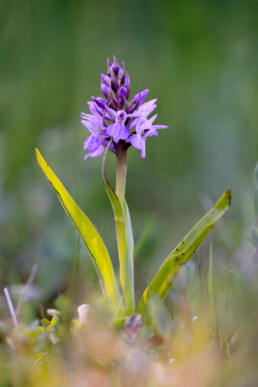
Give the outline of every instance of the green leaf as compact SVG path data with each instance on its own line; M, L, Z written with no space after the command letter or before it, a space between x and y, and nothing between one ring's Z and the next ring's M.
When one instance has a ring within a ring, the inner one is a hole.
M124 260L125 280L125 291L124 289L125 295L125 303L128 316L135 313L135 308L134 285L134 243L132 227L130 214L128 206L126 200L124 204L123 214L125 227L126 243L126 248Z
M255 181L255 185L258 190L258 162L257 162L254 175Z
M121 283L124 294L123 293L125 308L125 314L129 316L133 314L135 310L134 291L134 278L133 255L134 245L132 229L130 215L128 207L126 203L122 206L115 192L108 179L106 172L106 159L109 146L107 146L103 157L102 168L102 176L104 185L112 206L113 210L116 228L116 232L120 269L120 273Z
M167 257L161 266L158 272L150 284L146 289L139 303L138 312L144 314L146 312L145 308L151 293L159 295L163 299L164 299L171 287L173 277L179 269L180 265L189 260L194 254L206 236L215 224L224 214L229 209L231 198L231 191L226 191L221 197L214 207L199 221L179 244Z
M258 216L258 164L257 162L254 175L255 181L255 188L256 186L254 201L254 205L256 216Z
M40 153L38 149L36 149L36 154L38 163L42 169L57 195L67 214L73 222L86 246L89 251L98 274L103 292L106 296L116 302L117 306L120 300L120 296L111 260L106 247L103 241L95 228L88 218L74 201L55 174L47 164Z
M254 205L256 216L258 216L258 187L255 192Z

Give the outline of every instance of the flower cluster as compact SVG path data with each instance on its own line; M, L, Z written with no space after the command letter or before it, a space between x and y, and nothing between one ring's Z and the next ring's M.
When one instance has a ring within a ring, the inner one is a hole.
M154 135L158 135L157 129L163 129L168 127L161 125L153 125L157 115L156 114L150 118L147 117L156 109L156 99L143 103L149 91L148 89L138 92L129 103L130 91L130 79L128 73L126 73L124 63L121 68L118 60L114 57L112 64L108 58L107 69L107 75L101 74L101 90L105 99L100 97L92 97L92 101L88 102L89 108L92 114L81 113L82 123L92 134L84 140L84 150L89 150L85 157L96 157L104 153L104 149L110 142L109 149L115 153L117 152L117 144L122 140L126 149L131 145L137 149L141 150L141 157L145 158L145 144L146 138Z

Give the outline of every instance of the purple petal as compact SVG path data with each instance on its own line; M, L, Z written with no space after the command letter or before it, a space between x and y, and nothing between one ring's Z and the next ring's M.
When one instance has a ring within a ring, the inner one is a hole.
M82 120L81 122L91 133L95 133L95 131L96 133L95 126L93 130L91 126L91 123L88 122L90 121Z
M121 124L120 127L120 133L119 135L120 139L125 140L128 138L129 134L128 128L125 125Z
M112 64L110 60L109 59L108 57L107 62L107 72L110 77L111 73L111 70Z
M115 122L115 118L112 117L110 113L105 110L103 114L102 121L103 119L108 121Z
M144 110L149 108L150 107L151 107L156 103L157 99L153 99L140 105L139 109L140 111L144 111Z
M85 139L83 148L84 150L88 149L88 145L91 140L91 136L90 136Z
M112 76L111 81L111 87L113 91L117 92L118 88L119 90L119 85L116 78Z
M121 81L119 82L123 81L124 82L125 77L124 70L120 67L119 66L118 75L118 79Z
M125 83L124 85L127 89L128 95L127 93L127 98L129 98L130 94L131 85L130 80L130 78L128 73L127 71Z
M117 74L118 74L118 72L120 68L118 59L114 56L113 59L113 65L112 65L114 73Z
M94 135L93 136L92 134L91 139L88 143L88 147L87 148L91 151L95 151L101 144L100 145L100 140L98 136Z
M116 111L113 109L109 107L106 107L105 111L106 109L106 111L110 116L111 117L115 120L116 118ZM106 113L105 116L106 118Z
M84 160L85 160L89 157L97 157L101 155L104 151L104 146L100 145L99 148L98 148L94 151L92 151L85 155Z
M111 125L107 127L107 134L113 137L115 143L119 143L118 142L120 139L125 140L128 138L129 134L129 132L127 128L121 123L117 122L117 123Z
M145 134L144 132L144 137L148 137L153 136L153 135L158 136L157 128L158 129L166 129L167 127L168 126L160 125L154 125L149 128L151 129L147 129Z
M126 98L127 98L127 89L125 87L121 87L118 91L118 95L121 99Z
M136 125L136 131L138 132L142 132L147 129L150 129L152 126L152 124L155 120L157 116L157 114L155 114L155 115L148 120L147 120L143 117L142 121L141 118L138 119Z
M146 120L144 125L147 126L151 126L152 124L155 120L157 118L157 114L156 114L153 116L148 120Z
M116 114L116 121L122 123L124 123L126 121L127 117L127 115L125 111L123 110L119 110Z
M114 136L116 132L116 124L113 124L107 127L107 133L110 137L114 137Z
M92 151L95 151L101 144L100 145L100 140L98 136L96 135L90 135L84 142L84 150L88 149Z
M128 130L129 129L130 130L134 128L135 127L138 120L139 119L134 119L134 120L130 122Z
M91 121L82 120L81 123L92 133L97 133L101 131L102 129L98 123L90 122Z
M91 122L96 123L102 126L103 124L103 119L102 117L90 114L86 114L82 112L81 115L81 117Z
M140 114L146 117L146 119L148 115L149 115L156 109L157 105L155 103L156 99L151 100L139 106L138 110L139 114Z
M97 105L99 107L102 109L105 109L107 105L107 103L103 98L99 97L95 98L96 97L92 97L93 100Z
M142 104L149 92L149 89L146 89L140 92L140 99L139 104Z
M168 128L168 126L162 125L156 125L152 126L153 128L158 129L164 129Z
M149 137L155 135L157 138L158 134L157 130L153 127L151 128L146 130L146 132L144 132L143 136L145 137L143 138Z
M144 138L139 134L135 134L131 136L130 136L127 142L130 142L134 148L141 150L141 157L144 158L145 158L146 154L145 149L145 138Z
M131 112L135 110L139 104L141 104L144 100L149 92L149 91L150 90L147 89L143 90L143 91L139 93L134 96L131 102Z
M93 115L101 116L103 115L103 111L100 110L94 102L90 101L88 103L87 101L90 110Z
M110 87L105 85L104 83L101 83L101 91L104 96L108 99L109 95L109 93Z
M125 85L126 80L126 76L125 65L123 61L122 63L123 67L123 71L120 81L120 86L123 85Z
M141 158L145 158L146 156L145 143L144 141L143 146L141 150Z
M111 86L111 78L109 76L102 74L101 75L101 81L107 86Z

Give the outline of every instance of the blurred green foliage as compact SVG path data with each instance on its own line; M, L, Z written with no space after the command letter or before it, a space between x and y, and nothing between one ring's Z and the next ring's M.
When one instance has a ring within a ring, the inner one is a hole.
M2 0L0 4L0 258L0 282L16 284L26 280L35 260L40 263L36 281L40 286L41 299L49 298L66 287L71 271L77 267L76 295L94 290L94 276L89 258L79 242L73 229L37 165L34 150L36 145L80 206L85 210L104 238L112 257L116 258L115 232L110 205L102 185L100 171L101 159L83 161L82 143L87 134L80 122L80 111L87 111L86 101L93 95L99 95L100 73L106 71L106 58L114 54L125 63L131 78L133 93L139 88L150 88L149 98L158 98L159 123L170 126L157 137L148 140L146 160L142 160L137 150L130 150L128 164L127 201L130 207L136 242L147 224L154 225L136 262L140 279L146 270L149 280L160 264L160 260L185 233L224 190L230 188L233 192L232 210L219 230L220 248L230 254L239 247L243 232L248 228L253 216L253 170L257 160L258 141L257 130L257 89L254 81L257 74L256 44L258 7L256 1L212 0L181 1L177 0L86 1L58 0L32 1ZM114 160L111 154L108 163L108 173L112 181L114 177ZM136 279L136 287L146 287Z

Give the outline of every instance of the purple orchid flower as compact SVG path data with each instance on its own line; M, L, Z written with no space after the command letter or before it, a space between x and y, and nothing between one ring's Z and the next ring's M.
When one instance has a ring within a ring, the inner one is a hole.
M113 63L108 59L107 68L107 74L101 74L101 90L104 98L98 97L92 97L92 101L89 101L88 104L91 114L81 113L82 121L83 125L88 129L91 134L84 142L84 150L91 151L85 156L85 160L89 157L96 157L104 153L104 148L109 144L109 150L115 153L117 152L117 144L123 142L126 148L132 145L135 148L141 150L141 157L146 157L145 144L146 138L154 135L158 136L158 129L164 129L168 126L158 125L152 125L157 116L157 114L150 118L147 117L157 108L156 99L143 103L149 91L148 89L138 92L129 102L131 84L129 76L125 69L124 62L121 68L118 60L114 56Z
M157 106L155 103L158 100L154 99L153 99L139 106L138 110L134 113L137 118L133 121L131 122L129 126L129 130L133 129L136 126L140 127L139 126L146 121L147 121L147 117L155 110Z
M138 121L138 123L136 126L136 133L131 135L127 140L127 142L130 142L132 146L133 146L137 149L141 150L141 157L144 158L146 157L145 144L146 138L154 135L158 136L157 128L158 129L163 129L167 128L167 126L161 125L152 125L157 116L157 114L150 119L149 120L145 119L141 121Z
M115 143L118 143L119 140L126 140L129 136L129 132L128 128L124 124L127 118L127 115L125 111L122 110L117 112L114 111L115 121L115 123L108 126L107 129L107 133L111 136L109 137L113 137Z
M136 114L127 114L125 111L121 110L117 112L111 108L107 108L107 111L111 117L115 120L115 123L108 126L106 130L110 137L113 137L115 143L118 143L119 140L126 140L129 136L129 130L127 126L125 126L125 123L128 118L132 117L136 117Z
M81 122L92 134L84 140L84 150L90 150L90 153L87 154L84 159L86 159L89 157L96 157L100 155L104 152L104 148L103 143L107 136L106 129L101 118L101 117L94 115L82 113L81 115L83 119Z

